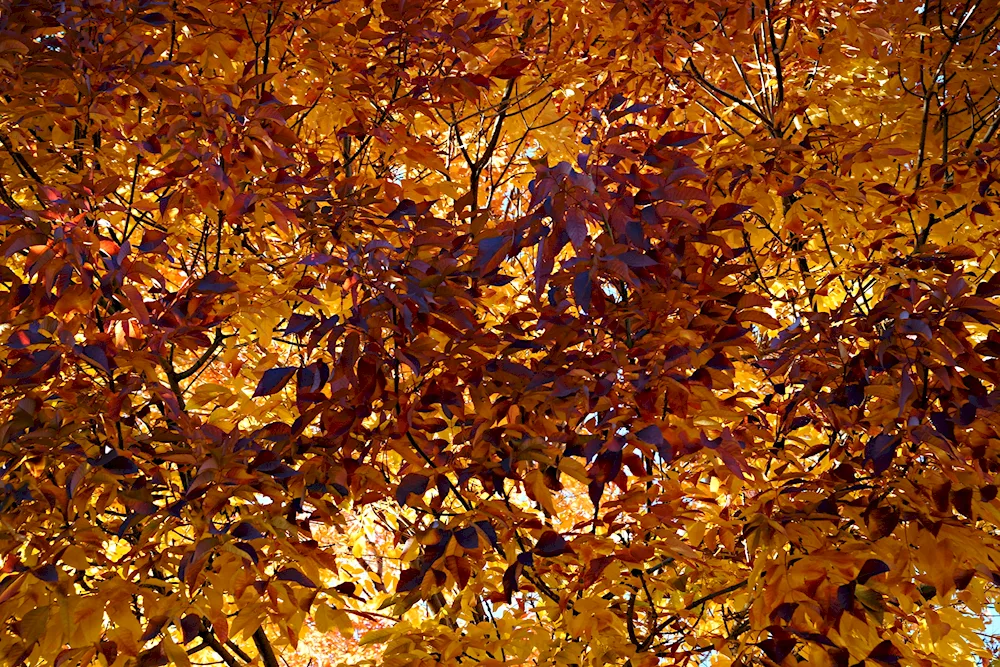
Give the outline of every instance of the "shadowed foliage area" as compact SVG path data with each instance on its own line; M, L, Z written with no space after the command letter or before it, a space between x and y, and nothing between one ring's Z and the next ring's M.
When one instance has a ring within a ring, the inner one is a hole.
M0 665L37 667L554 665L560 667L990 666L1000 571L1000 239L1000 6L980 0L469 0L65 0L0 1L0 585Z

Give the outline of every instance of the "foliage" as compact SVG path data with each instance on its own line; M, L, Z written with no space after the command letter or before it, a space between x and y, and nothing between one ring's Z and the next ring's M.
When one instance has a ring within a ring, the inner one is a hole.
M321 665L350 659L405 665L989 665L989 621L1000 583L1000 362L998 240L1000 9L978 0L586 0L515 4L480 0L202 0L159 2L10 0L0 7L0 398L0 663L7 665L278 665L327 642Z

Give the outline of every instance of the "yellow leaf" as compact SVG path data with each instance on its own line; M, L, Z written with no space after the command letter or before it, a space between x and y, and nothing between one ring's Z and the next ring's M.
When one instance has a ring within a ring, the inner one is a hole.
M353 625L348 614L341 609L337 609L328 604L320 604L314 614L314 621L318 630L322 633L327 633L336 628L344 637L348 638L352 636L353 632Z
M539 470L532 470L527 475L527 480L530 485L531 491L535 498L546 512L550 515L556 516L557 512L552 497L551 492L545 484L544 476Z
M164 653L174 666L181 667L190 667L191 663L186 652L182 647L178 646L168 634L165 634L162 645Z
M44 633L49 619L49 606L42 606L34 609L26 613L20 621L20 635L26 644L30 645L37 641Z
M693 546L699 545L703 540L706 529L706 523L699 522L691 525L687 530L689 543Z
M79 546L71 545L63 552L62 559L63 562L73 568L79 570L84 570L89 566L88 561L84 552Z
M77 601L77 607L73 613L74 635L73 633L74 643L91 644L98 642L102 633L104 615L103 606L99 601L93 598L82 598Z
M384 643L396 634L396 630L392 628L386 628L382 629L376 630L364 634L358 643L362 646L379 643Z

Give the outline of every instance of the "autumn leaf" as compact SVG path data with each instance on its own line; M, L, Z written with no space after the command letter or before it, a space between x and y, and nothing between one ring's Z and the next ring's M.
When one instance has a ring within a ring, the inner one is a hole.
M1000 208L996 3L737 0L729 3L575 3L305 2L67 3L7 2L0 48L0 390L0 665L286 665L544 664L559 667L806 664L965 665L993 660L987 612L998 604L999 494L1000 278L995 217Z
M545 531L539 538L534 548L534 553L544 557L555 557L572 551L568 544L563 536L553 531Z
M502 79L513 79L518 77L528 66L531 62L529 59L521 56L513 56L502 61L493 68L490 73L490 77Z
M297 369L293 367L270 368L264 373L254 392L253 397L265 396L273 394L279 391L285 386L295 373Z

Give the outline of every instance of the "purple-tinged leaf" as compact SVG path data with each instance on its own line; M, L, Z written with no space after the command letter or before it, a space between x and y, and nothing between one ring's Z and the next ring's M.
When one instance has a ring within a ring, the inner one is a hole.
M261 538L265 536L258 529L248 522L245 521L240 523L232 529L231 534L237 539L245 541Z
M180 624L182 632L182 644L188 644L198 636L202 629L202 622L199 616L195 614L189 614L182 617Z
M462 548L471 550L478 548L479 540L478 533L474 527L471 526L463 528L455 532L455 539Z
M4 257L8 258L14 254L35 245L45 245L48 241L48 237L38 232L30 231L22 228L10 234L0 248L3 252Z
M286 335L299 334L314 326L319 320L314 316L296 313L289 318L284 332Z
M508 604L512 601L513 594L519 590L519 579L523 566L518 563L514 563L506 569L502 578L503 593Z
M977 407L970 402L966 402L959 408L958 417L958 423L962 426L968 426L976 419L977 411Z
M595 509L599 508L601 499L605 488L605 483L595 479L588 484L588 495L594 505Z
M410 568L401 572L398 579L397 588L397 592L408 592L417 588L423 580L425 574L422 570L415 568Z
M332 587L337 591L345 595L352 596L356 597L355 593L357 589L357 585L352 582L345 582Z
M101 465L103 468L116 475L123 476L138 473L139 469L135 462L128 458L122 455L115 455Z
M758 647L762 650L769 659L775 663L780 663L784 661L787 656L791 654L797 644L796 640L790 636L776 637L772 637L758 643Z
M930 416L931 422L935 429L941 436L950 441L955 441L955 424L953 419L944 411L933 411Z
M236 291L237 287L236 282L217 271L212 271L193 285L192 291L196 293L209 294L221 294Z
M719 206L712 215L710 222L715 222L732 219L741 214L751 210L750 206L743 205L732 202L728 202Z
M165 626L169 619L165 616L156 616L150 619L145 630L138 641L144 643L154 638L161 630Z
M481 271L486 272L484 269L491 268L502 259L506 249L510 248L511 239L507 237L502 236L483 239L478 242L478 254L475 263L475 267Z
M58 354L55 350L48 349L36 351L20 359L6 372L0 378L0 383L5 384L14 384L13 380L26 380L39 374L52 362L58 359Z
M329 379L330 371L328 366L322 362L315 362L297 370L297 398L301 400L314 397L318 399L322 396L319 392Z
M884 195L889 196L895 196L900 194L898 190L892 185L888 183L879 183L873 187L874 190Z
M619 255L618 257L623 263L632 268L642 268L656 266L657 262L649 256L634 250L629 250Z
M396 490L395 496L397 501L401 506L406 505L408 499L411 494L420 496L427 490L429 481L428 476L418 473L410 473L403 477Z
M648 425L634 434L642 441L655 446L661 445L664 441L661 429L655 425Z
M145 14L139 16L139 20L149 25L156 27L161 27L170 22L164 14L157 12L152 12Z
M902 417L906 407L907 402L914 392L915 388L909 373L904 370L901 381L900 392L898 403L899 411L898 416Z
M881 574L889 572L890 568L885 562L877 559L868 559L863 565L857 576L857 583L864 584L870 579Z
M416 204L413 200L407 199L403 199L386 217L391 220L396 221L400 220L402 217L415 215L419 212Z
M573 293L574 299L578 307L585 313L589 313L591 304L592 294L592 281L590 271L583 271L574 276L573 287Z
M696 142L706 135L703 133L699 133L680 130L676 130L667 132L660 137L657 143L663 146L672 147L681 147L689 145Z
M963 516L970 520L975 521L975 516L972 505L973 495L973 488L966 487L955 491L952 496L952 502L956 510Z
M87 345L85 346L74 346L76 352L96 367L102 369L107 373L111 373L111 365L105 351L100 346L94 345Z
M165 253L168 249L165 240L167 237L167 233L156 229L148 228L144 230L142 239L138 247L140 252L154 253Z
M248 544L242 542L233 544L234 547L247 554L250 559L255 565L259 563L259 557L256 551L253 547Z
M46 338L37 330L29 329L27 330L20 330L13 333L7 340L6 345L13 349L23 349L29 346L45 342Z
M844 407L855 407L862 404L865 396L864 387L859 384L850 384L845 389Z
M866 444L865 449L865 459L873 462L875 474L880 474L889 468L895 455L895 450L900 438L883 433L869 439Z
M582 212L578 208L573 208L566 213L565 225L566 231L575 250L578 252L582 250L588 236L588 231L587 224Z
M281 367L269 369L265 372L254 393L253 397L267 396L275 393L283 388L295 373L297 369L293 367Z
M542 557L555 557L572 551L564 537L558 533L550 530L543 533L534 547L534 553Z
M492 524L485 520L481 520L474 524L483 534L494 548L499 548L498 536L495 529Z
M900 650L889 640L884 640L874 647L864 662L874 661L886 665L894 666L899 664L902 657Z
M275 575L277 580L296 583L309 588L316 588L316 584L300 571L293 568L284 568Z
M312 253L299 260L298 264L309 266L316 266L328 264L333 258L332 256L322 253Z

